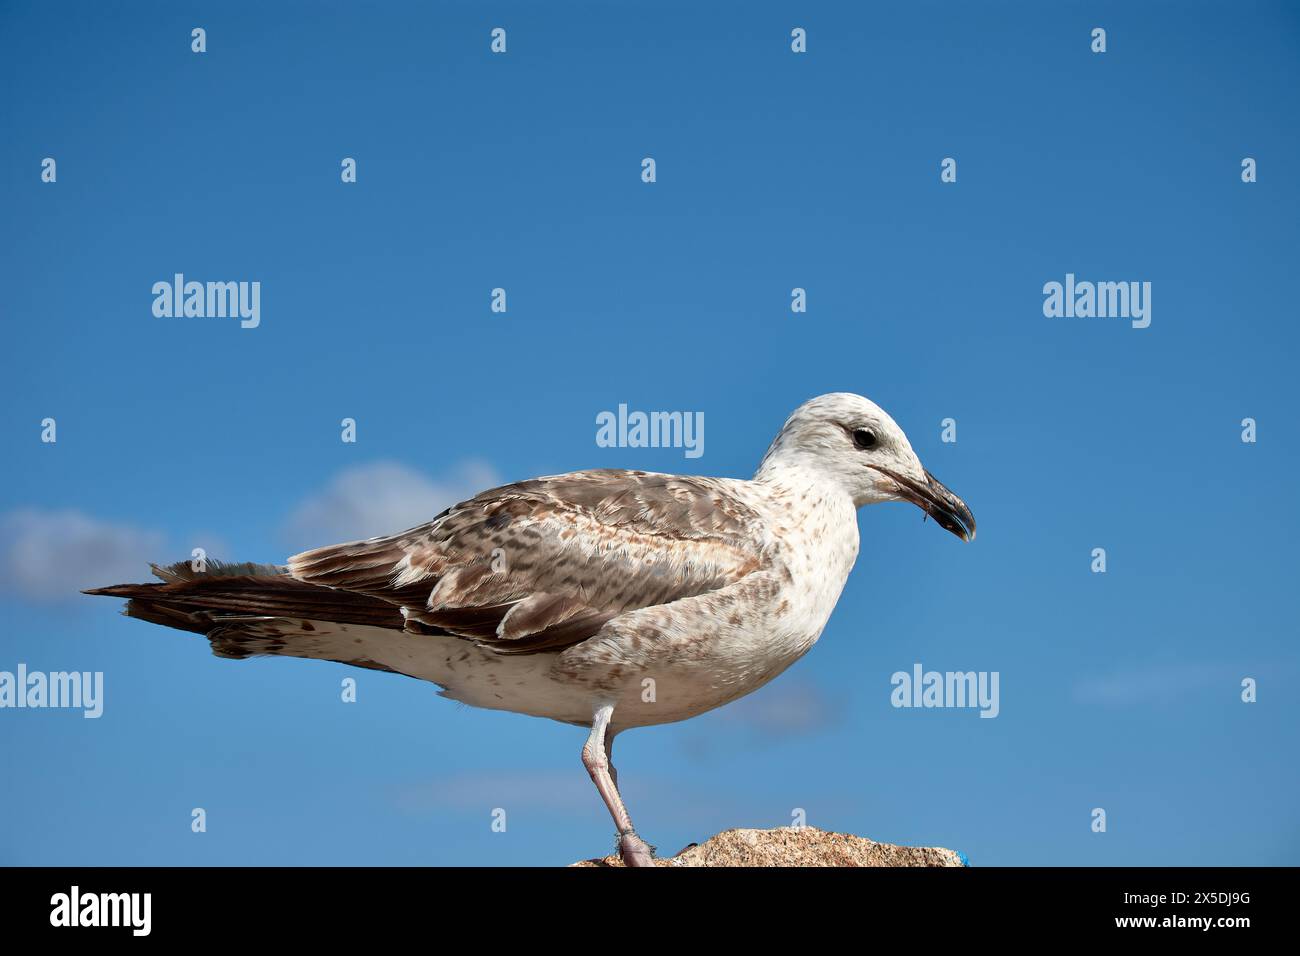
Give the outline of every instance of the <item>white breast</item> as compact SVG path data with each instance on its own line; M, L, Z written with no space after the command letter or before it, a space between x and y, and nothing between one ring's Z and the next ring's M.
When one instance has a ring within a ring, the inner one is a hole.
M559 655L552 673L571 686L585 688L594 702L603 695L615 704L614 726L627 727L678 721L711 710L761 687L806 653L819 637L839 597L857 554L858 540L855 510L850 500L835 489L812 483L776 489L745 482L749 503L765 517L770 566L725 589L663 606L638 610L614 620L599 636Z

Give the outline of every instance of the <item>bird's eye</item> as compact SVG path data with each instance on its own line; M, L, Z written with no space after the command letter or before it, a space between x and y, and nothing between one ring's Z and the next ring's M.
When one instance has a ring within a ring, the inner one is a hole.
M877 440L875 435L872 431L865 429L858 429L852 432L852 436L854 443L858 448L865 449L871 448L875 445Z

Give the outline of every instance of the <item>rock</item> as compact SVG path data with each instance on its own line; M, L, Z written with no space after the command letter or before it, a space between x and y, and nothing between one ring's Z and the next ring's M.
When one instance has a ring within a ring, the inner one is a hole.
M720 833L701 844L690 846L675 856L655 859L656 866L667 867L883 867L903 866L958 867L966 865L958 853L949 849L929 847L907 847L876 842L859 836L824 831L814 827L804 826L769 829L732 829ZM578 867L622 867L622 862L616 855L574 863Z

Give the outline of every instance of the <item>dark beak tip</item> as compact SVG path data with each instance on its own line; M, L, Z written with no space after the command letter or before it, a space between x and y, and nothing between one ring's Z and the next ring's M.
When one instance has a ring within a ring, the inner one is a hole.
M924 484L884 468L877 468L893 480L901 498L918 506L922 511L924 517L933 517L939 526L966 542L972 542L976 536L976 523L972 512L963 500L954 494L927 470L923 469L925 479Z
M972 512L962 499L955 495L926 469L925 474L929 486L930 500L926 510L932 507L942 518L941 525L965 542L972 542L976 536L976 523Z

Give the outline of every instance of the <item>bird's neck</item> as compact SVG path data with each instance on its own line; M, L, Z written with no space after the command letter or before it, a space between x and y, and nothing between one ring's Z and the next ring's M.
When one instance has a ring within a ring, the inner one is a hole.
M801 502L811 508L821 503L843 499L851 512L854 507L852 498L835 477L796 456L787 455L777 456L770 455L764 459L754 477L754 482L764 487L773 495L786 500L792 507Z
M792 587L790 600L797 605L800 618L807 626L791 632L802 654L815 642L837 601L858 554L859 539L855 505L851 497L837 481L816 469L784 464L778 467L763 467L755 477L754 485L767 500L771 532L776 543L775 560L789 575Z
M855 503L840 483L820 470L789 462L770 464L765 462L754 478L754 484L759 487L782 517L781 522L818 548L841 552L849 557L843 571L846 576L857 552L858 538Z

